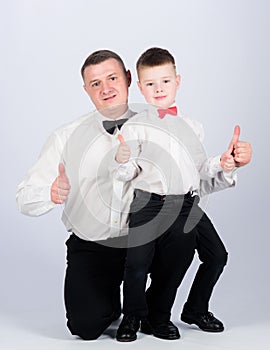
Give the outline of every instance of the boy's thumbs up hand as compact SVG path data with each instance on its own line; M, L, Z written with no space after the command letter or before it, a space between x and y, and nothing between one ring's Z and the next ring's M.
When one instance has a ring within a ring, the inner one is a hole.
M128 161L130 157L130 149L128 145L126 144L124 139L122 135L120 133L117 137L120 143L120 144L117 151L115 158L118 163L123 163L128 162Z
M225 172L229 172L233 170L236 165L235 158L234 160L235 153L235 149L237 144L239 140L240 130L240 128L237 124L234 129L234 133L229 145L229 146L226 152L222 154L221 159L221 166Z

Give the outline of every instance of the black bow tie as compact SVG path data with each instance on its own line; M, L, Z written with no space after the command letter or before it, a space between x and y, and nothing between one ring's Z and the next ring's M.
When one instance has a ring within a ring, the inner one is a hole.
M120 130L122 126L128 119L129 118L123 118L125 119L114 120L110 121L106 120L102 122L103 124L104 129L109 133L112 134L114 133L116 126Z

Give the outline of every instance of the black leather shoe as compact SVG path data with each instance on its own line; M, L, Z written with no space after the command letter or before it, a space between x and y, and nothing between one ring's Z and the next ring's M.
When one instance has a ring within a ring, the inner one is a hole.
M140 326L140 320L138 317L130 315L124 315L124 316L121 322L117 331L116 338L118 341L123 342L128 342L135 341L137 338L137 332Z
M221 321L214 317L214 316L211 312L207 312L202 314L197 314L186 312L184 311L181 315L181 320L186 323L190 324L194 324L198 326L201 330L208 332L220 332L224 331L224 327Z
M155 337L168 340L175 340L180 338L180 334L178 328L170 321L158 323L150 323L148 320L144 319L145 320L141 320L141 332L147 334L153 334Z

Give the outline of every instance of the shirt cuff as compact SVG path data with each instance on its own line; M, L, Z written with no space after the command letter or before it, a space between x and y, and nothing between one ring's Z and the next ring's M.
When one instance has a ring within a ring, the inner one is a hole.
M223 171L223 178L224 178L226 182L230 184L230 186L235 186L237 182L237 167L235 167L232 171L228 172Z
M213 158L211 162L214 170L217 173L224 170L223 169L221 166L221 162L220 161L221 155L220 155L213 157Z

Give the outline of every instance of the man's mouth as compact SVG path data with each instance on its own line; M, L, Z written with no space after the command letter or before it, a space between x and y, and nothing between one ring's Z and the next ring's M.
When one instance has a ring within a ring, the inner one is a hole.
M105 101L109 101L115 98L116 96L116 94L113 95L109 96L108 96L102 99Z

